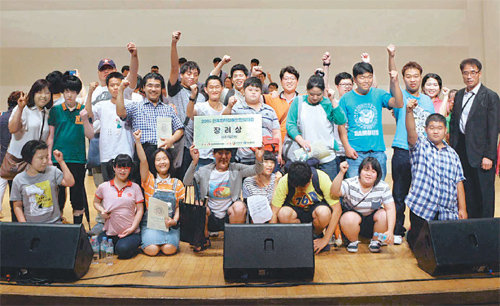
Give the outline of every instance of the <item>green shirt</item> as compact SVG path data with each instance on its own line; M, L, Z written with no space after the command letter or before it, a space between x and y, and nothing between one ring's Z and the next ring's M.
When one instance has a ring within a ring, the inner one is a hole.
M53 150L58 150L62 152L65 162L70 163L86 164L85 139L83 123L80 118L80 112L83 108L81 104L77 103L76 107L71 112L67 107L65 103L60 104L50 109L48 124L55 127L54 135ZM53 163L57 163L55 159L52 154L52 159Z

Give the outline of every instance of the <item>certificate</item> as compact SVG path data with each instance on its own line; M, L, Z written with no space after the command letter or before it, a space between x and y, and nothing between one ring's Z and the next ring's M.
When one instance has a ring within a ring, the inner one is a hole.
M172 137L172 118L170 117L158 117L157 120L157 127L156 131L157 137L157 145L158 147L164 142L160 139L162 138L166 138L167 139L171 137Z
M222 115L220 116L194 116L194 143L197 149L223 148L254 147L262 147L262 115Z
M251 216L252 220L255 224L264 223L272 219L272 212L269 201L266 196L262 195L255 195L247 198L247 202L250 216Z
M165 231L169 231L169 227L166 227L165 220L167 218L169 218L173 208L173 204L171 202L167 202L151 197L150 196L149 200L147 222L147 228Z

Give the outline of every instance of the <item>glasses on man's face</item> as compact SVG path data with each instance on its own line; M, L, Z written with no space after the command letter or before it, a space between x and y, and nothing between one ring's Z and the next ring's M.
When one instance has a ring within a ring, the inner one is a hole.
M368 81L373 79L373 75L359 75L361 76L357 76L357 79L360 81Z
M287 82L288 81L294 81L298 80L294 77L285 77L284 76L283 81Z
M479 71L473 70L469 71L464 71L463 70L462 75L467 77L468 76L473 76L473 77L477 75L478 75Z
M347 87L351 87L354 85L351 83L340 83L339 86Z

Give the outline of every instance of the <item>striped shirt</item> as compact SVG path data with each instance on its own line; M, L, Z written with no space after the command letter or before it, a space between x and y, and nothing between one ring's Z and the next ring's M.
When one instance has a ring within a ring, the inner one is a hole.
M155 190L168 191L173 191L174 182L177 181L176 186L175 195L177 203L181 199L185 199L185 189L183 183L179 180L175 178L171 178L169 177L165 179L161 179L160 177L154 178L153 174L150 171L146 182L142 183L142 186L144 190L146 206L147 208L149 203L149 198L153 196Z
M145 97L144 100L140 102L136 102L126 105L127 119L132 120L132 127L133 131L140 129L142 132L141 143L146 143L157 144L157 117L172 117L172 133L179 129L183 129L184 126L172 107L164 102L160 101L159 100L156 106Z
M419 137L415 146L410 147L410 158L412 169L412 177L411 188L405 201L406 204L415 215L427 220L433 220L438 213L438 220L458 220L457 190L457 184L461 181L465 180L460 160L457 153L447 144L443 142L445 146L439 150L428 138Z
M350 178L348 178L342 181L341 190L343 199L342 204L345 209L350 210L354 210L363 215L363 216L367 216L379 209L382 205L386 205L394 202L391 190L389 186L385 181L381 181L368 192L364 193L362 191L358 176Z
M273 136L273 130L277 130L280 131L280 125L275 110L270 106L264 103L260 103L260 108L257 110L251 107L244 101L242 102L238 102L233 106L231 114L234 115L245 115L252 114L250 115L260 114L262 117L262 136ZM255 162L255 155L253 151L249 148L239 148L237 152L237 156L239 157L241 162Z
M258 195L262 195L267 197L269 201L270 204L272 199L275 183L275 173L271 174L270 182L267 186L263 187L259 186L256 181L256 176L244 178L242 193L243 198L247 198L251 196Z

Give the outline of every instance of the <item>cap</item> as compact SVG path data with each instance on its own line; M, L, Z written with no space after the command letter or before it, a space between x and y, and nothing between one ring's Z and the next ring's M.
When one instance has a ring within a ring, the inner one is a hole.
M100 60L99 64L98 65L98 70L101 70L102 67L108 65L106 66L110 66L116 69L116 66L113 60L105 58L105 59Z

